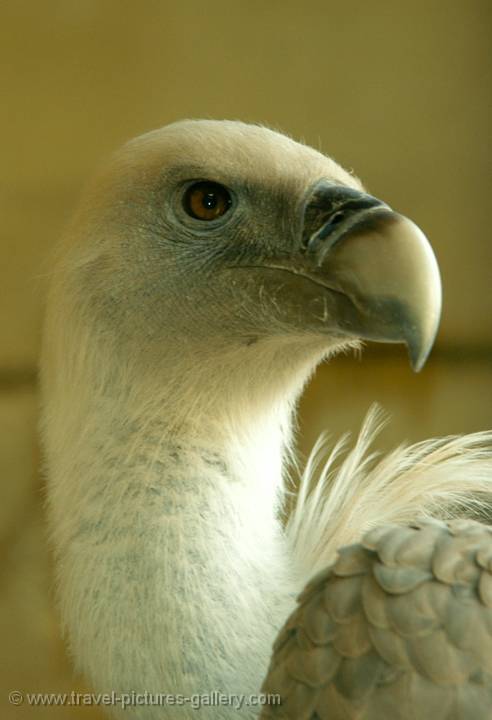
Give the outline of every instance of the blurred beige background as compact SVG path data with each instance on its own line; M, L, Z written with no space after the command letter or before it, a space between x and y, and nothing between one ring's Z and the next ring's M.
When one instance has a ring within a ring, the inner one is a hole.
M445 292L442 328L432 360L418 377L409 372L403 349L372 348L360 358L338 358L318 372L301 406L300 448L305 454L321 430L327 428L336 436L346 430L356 431L370 403L377 400L394 416L382 443L388 445L436 434L459 433L492 427L492 243L490 237L490 142L492 69L490 57L491 3L487 0L418 0L397 3L387 0L340 2L329 0L230 0L171 2L164 0L3 0L0 11L1 136L0 193L1 210L0 319L0 527L3 557L0 597L1 647L1 718L100 717L97 710L15 707L7 703L8 690L62 692L83 687L83 680L74 679L60 639L51 590L53 579L42 514L42 481L36 437L36 367L49 252L75 204L80 189L102 158L129 137L182 117L238 118L270 124L333 155L365 181L370 191L412 217L431 238L441 266Z

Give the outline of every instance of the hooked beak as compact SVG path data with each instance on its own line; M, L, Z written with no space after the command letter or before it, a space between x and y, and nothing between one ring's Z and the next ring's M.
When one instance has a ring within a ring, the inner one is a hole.
M416 372L422 368L432 348L439 324L441 309L441 284L438 266L432 249L423 232L409 219L395 212L384 203L362 192L322 182L314 188L304 209L304 228L301 252L288 270L315 282L330 291L332 305L329 315L329 325L346 335L378 342L403 343L407 345L412 367Z
M342 304L339 328L361 338L381 342L402 342L407 345L413 370L418 371L423 367L433 345L439 324L441 309L441 282L437 262L429 242L417 225L407 218L391 210L387 205L364 193L323 183L315 188L314 201L317 210L325 213L321 227L307 237L305 227L303 248L309 264L314 264L314 275L352 302Z

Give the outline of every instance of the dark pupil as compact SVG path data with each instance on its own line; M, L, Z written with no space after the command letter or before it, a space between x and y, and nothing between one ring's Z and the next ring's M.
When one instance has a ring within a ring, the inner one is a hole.
M204 207L211 210L215 208L217 206L218 200L216 194L212 192L207 192L209 193L204 194L202 202Z

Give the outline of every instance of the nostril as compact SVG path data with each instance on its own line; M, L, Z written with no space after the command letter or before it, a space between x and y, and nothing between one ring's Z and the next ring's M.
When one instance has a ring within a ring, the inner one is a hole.
M341 222L345 217L345 212L343 211L337 211L330 217L329 222L332 226L337 224Z
M340 224L347 216L347 212L344 210L338 210L331 215L323 225L318 232L317 235L321 240L325 239L332 231L336 225Z
M316 254L320 246L325 244L332 233L331 244L335 244L344 230L345 225L351 225L352 217L356 223L359 216L380 207L389 207L377 199L363 192L343 186L337 186L325 181L320 181L310 190L306 203L303 207L303 226L301 244L302 252L307 251L311 254Z

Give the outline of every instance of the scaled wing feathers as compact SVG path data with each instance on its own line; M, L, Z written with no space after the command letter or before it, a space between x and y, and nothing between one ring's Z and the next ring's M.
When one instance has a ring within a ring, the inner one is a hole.
M262 720L383 720L447 720L451 718L488 720L492 706L492 529L474 521L452 520L446 523L435 520L424 520L407 527L386 525L366 533L361 542L342 548L335 562L311 581L300 596L298 606L285 625L276 642L269 672L262 691L271 694L280 694L281 703L264 706Z

